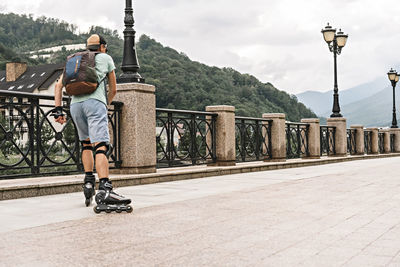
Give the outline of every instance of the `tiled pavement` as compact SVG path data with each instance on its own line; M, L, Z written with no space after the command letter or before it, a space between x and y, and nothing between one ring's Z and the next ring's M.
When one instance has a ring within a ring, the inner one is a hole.
M338 163L327 165L223 176L120 188L117 192L133 198L135 209L132 214L107 214L95 215L90 208L84 207L82 193L77 193L4 201L0 201L0 266L178 266L400 266L400 176L398 170L400 157Z

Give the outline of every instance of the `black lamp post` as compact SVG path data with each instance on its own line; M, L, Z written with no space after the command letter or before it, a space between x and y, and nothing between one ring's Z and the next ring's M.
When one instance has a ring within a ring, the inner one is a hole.
M327 43L330 51L334 53L334 93L333 97L334 97L332 112L334 112L329 117L343 117L340 113L339 98L338 92L337 73L337 55L340 55L342 49L345 45L348 37L349 36L345 34L340 30L336 34L336 29L334 29L328 24L322 31L324 39Z
M123 59L121 68L123 72L118 79L117 78L118 83L128 83L137 82L144 83L144 80L138 72L139 68L139 65L136 52L135 43L135 30L133 29L134 21L133 15L132 0L126 0L125 16L124 21L125 25L124 36L124 44Z
M396 115L395 98L395 89L396 85L399 80L399 74L395 70L391 69L387 74L388 74L388 77L391 82L393 89L393 106L392 123L391 128L398 128L397 123Z

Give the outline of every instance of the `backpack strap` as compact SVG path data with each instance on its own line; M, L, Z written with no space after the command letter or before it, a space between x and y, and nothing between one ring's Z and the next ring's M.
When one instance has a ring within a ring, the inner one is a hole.
M107 85L105 81L106 77L107 79L108 74L106 74L102 80L99 81L101 82L98 82L96 89L100 86L100 84L104 82L104 88L106 100L107 106L108 104L108 100ZM91 52L91 53L93 56L94 57L98 54L100 54L100 52L96 51L95 52ZM94 61L95 63L95 58Z
M103 79L99 82L96 89L100 86L100 84L104 82L104 87L106 102L108 106L108 98L107 85L105 79L106 79L108 74L106 74Z

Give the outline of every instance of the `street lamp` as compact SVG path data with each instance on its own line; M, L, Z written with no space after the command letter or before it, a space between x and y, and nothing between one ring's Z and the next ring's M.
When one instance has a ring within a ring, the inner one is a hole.
M139 68L139 65L136 52L135 43L135 30L133 29L134 21L132 4L132 0L126 0L125 16L124 21L125 25L124 36L124 44L123 59L121 68L123 72L118 79L117 78L118 83L128 83L137 82L144 83L144 80L138 72Z
M395 89L396 85L399 80L399 76L400 74L391 68L391 70L387 73L388 75L388 77L391 82L393 89L393 106L392 123L391 128L398 128L397 123L396 115L395 98Z
M334 53L334 93L333 97L334 97L332 112L334 112L329 117L343 117L340 113L339 98L338 94L337 75L337 55L340 55L343 47L345 46L348 36L349 35L345 34L340 30L336 34L336 29L334 29L328 24L322 31L324 39L327 43L330 51Z

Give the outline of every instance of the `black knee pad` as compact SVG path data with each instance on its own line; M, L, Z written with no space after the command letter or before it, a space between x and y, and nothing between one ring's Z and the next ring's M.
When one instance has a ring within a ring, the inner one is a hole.
M93 151L93 146L92 146L90 141L88 140L83 140L85 141L81 141L82 148L82 152L86 150L88 150ZM85 146L83 145L87 144L85 145L90 144L90 146Z
M108 152L110 151L110 144L106 142L101 142L99 143L94 147L96 156L98 154L103 154L107 157L109 156ZM98 148L105 146L106 148L106 150L100 149Z

